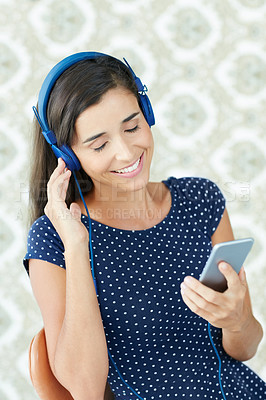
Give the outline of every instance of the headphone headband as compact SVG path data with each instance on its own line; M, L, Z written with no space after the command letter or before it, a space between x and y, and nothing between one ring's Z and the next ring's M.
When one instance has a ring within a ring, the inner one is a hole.
M51 145L54 152L57 157L62 157L70 170L78 170L80 167L79 161L73 152L68 146L64 145L59 148L57 145L57 141L54 133L49 128L47 117L47 107L50 94L57 80L62 74L66 70L72 65L84 60L94 59L101 56L107 56L106 54L98 52L78 52L80 53L73 54L65 58L53 67L46 77L39 92L38 103L38 112L35 106L33 110L42 130L42 132L47 142ZM140 101L140 105L145 118L150 127L155 124L154 115L150 101L146 93L147 92L147 88L136 75L126 60L124 59L126 65L134 79L138 90Z
M94 52L81 52L69 56L65 58L55 65L50 71L46 77L43 83L39 94L38 103L39 116L46 131L50 130L47 119L47 107L50 94L54 85L55 85L56 81L63 73L67 69L74 64L80 61L88 59L94 59L99 56L103 56L106 54Z

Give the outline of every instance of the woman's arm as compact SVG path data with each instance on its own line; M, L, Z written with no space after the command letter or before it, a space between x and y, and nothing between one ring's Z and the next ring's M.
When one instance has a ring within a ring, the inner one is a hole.
M253 316L250 296L244 268L242 268L238 276L231 267L231 266L225 263L223 273L227 280L228 284L232 286L236 285L235 293L239 286L242 293L242 305L239 317L231 327L223 329L223 346L225 351L231 356L241 361L247 360L253 357L262 338L263 334L262 328L260 324ZM217 243L232 240L234 240L233 232L231 226L227 210L225 210L224 214L215 232L212 237L212 242L213 246Z
M250 359L256 354L257 348L262 338L263 334L262 328L260 324L253 315L252 310L250 297L247 283L244 269L242 268L238 276L232 268L228 264L224 263L225 268L228 269L224 273L229 285L236 285L236 290L241 285L240 290L242 293L242 303L240 307L238 307L237 300L231 299L231 303L228 308L232 313L234 321L222 330L223 334L222 341L224 349L230 356L241 361L245 361Z
M69 390L75 400L92 399L103 399L108 372L108 362L105 338L98 305L94 287L89 274L80 274L80 280L73 280L65 270L53 264L40 260L30 259L29 264L30 276L32 288L42 314L45 330L49 360L52 371L61 384ZM75 260L71 262L77 273L86 268L87 261L82 265L82 256L73 252L71 257L66 256L66 262L68 271L72 256Z
M69 211L64 201L70 173L63 174L64 165L59 163L59 167L53 173L48 185L48 201L45 212L53 224L64 244L65 254L66 270L44 261L32 259L29 264L31 284L36 298L42 313L45 329L49 359L52 371L61 384L69 390L75 400L103 400L108 372L108 360L106 340L97 298L90 268L88 244L88 232L80 220L81 214L79 207L73 203Z
M75 375L80 376L71 391L75 393L75 400L83 399L102 400L104 396L104 392L109 368L106 340L99 307L91 272L88 256L88 249L81 246L75 246L75 248L69 248L65 251L66 271L66 306L65 315L56 348L54 359L54 368L57 375L65 373L66 365L68 365L68 376L65 377L65 384ZM66 361L66 349L68 353Z
M223 347L228 354L236 359L243 361L249 359L255 355L258 345L262 338L263 333L261 326L254 316L252 310L248 287L243 267L238 275L228 263L220 263L219 268L227 280L228 288L224 293L217 292L207 287L192 277L186 277L184 281L181 285L181 291L184 301L190 309L208 321L214 326L222 328L223 336ZM212 242L213 246L218 243L226 241L234 240L233 233L227 211L225 210L222 218L215 232L212 237Z

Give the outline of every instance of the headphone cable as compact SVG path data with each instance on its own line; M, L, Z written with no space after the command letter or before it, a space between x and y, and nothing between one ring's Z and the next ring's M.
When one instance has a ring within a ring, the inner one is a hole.
M218 375L219 383L222 395L224 400L227 400L223 389L221 374L222 370L222 364L221 359L214 343L211 333L211 325L208 321L208 333L211 344L214 350L218 360L219 366L219 371Z

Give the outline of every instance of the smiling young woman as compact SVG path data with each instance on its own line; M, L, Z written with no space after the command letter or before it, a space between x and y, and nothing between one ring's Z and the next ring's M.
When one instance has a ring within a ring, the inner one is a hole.
M47 106L47 126L44 133L54 147L48 145L38 126L35 131L30 189L32 226L29 232L27 253L23 262L30 275L32 287L43 317L49 359L52 371L62 385L68 389L75 400L106 400L106 385L107 379L117 400L153 400L181 398L207 398L212 400L243 398L251 400L266 399L266 387L258 376L241 362L253 356L262 337L262 329L252 312L251 303L244 271L237 275L229 264L221 270L229 284L225 293L217 293L197 280L214 244L234 238L222 193L213 182L200 177L169 178L161 182L150 182L149 178L154 145L151 129L154 121L147 116L143 102L146 90L128 65L107 55L89 56L84 60L76 62L57 75L50 90ZM82 166L78 171L70 170L59 156L62 145L67 145ZM212 323L211 332L217 351L211 345L207 325ZM75 173L82 189L83 197L75 188ZM217 353L222 360L223 370L218 372ZM42 109L38 121L43 125ZM57 163L52 148L59 158Z
M72 148L79 159L83 169L90 177L93 182L94 190L94 195L97 199L101 193L108 198L108 201L112 201L112 193L116 190L121 190L125 193L132 191L145 190L147 184L149 180L149 174L153 151L153 139L151 130L140 109L137 99L134 94L123 88L120 87L110 90L104 95L99 103L90 107L81 114L77 119L75 126L75 135Z

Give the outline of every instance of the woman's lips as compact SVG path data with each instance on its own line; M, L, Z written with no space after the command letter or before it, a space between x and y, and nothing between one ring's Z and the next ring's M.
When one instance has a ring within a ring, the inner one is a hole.
M143 167L143 161L144 153L142 153L139 160L136 161L129 166L122 169L122 170L128 168L132 167L138 161L139 161L137 166L135 170L128 172L121 172L111 171L111 173L118 175L122 177L129 178L131 178L139 174L141 171Z

